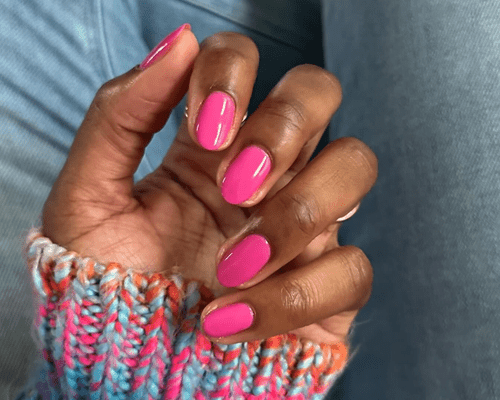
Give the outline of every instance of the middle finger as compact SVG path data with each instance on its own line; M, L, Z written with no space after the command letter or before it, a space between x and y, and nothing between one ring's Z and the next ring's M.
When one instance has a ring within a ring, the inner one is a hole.
M223 196L227 202L246 207L259 203L293 165L297 171L307 162L322 134L341 102L341 89L338 80L327 71L312 65L301 65L288 72L239 131L235 140L219 166L217 178Z

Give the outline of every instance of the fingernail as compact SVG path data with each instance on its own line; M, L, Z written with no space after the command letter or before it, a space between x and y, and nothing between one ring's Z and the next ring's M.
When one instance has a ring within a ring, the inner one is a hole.
M249 146L243 150L231 164L228 168L222 181L221 188L222 195L227 202L233 204L239 204L249 199L260 186L268 174L271 168L271 160L265 151L256 146Z
M217 277L220 283L226 287L236 287L246 282L257 274L269 260L271 253L270 245L263 236L256 234L251 234L238 243L227 252L217 266Z
M206 316L203 323L203 329L208 336L217 337L223 337L230 336L249 328L252 325L254 317L254 312L246 303L235 303L230 305L222 307L213 311Z
M156 61L166 54L170 49L175 41L184 29L190 30L191 28L190 24L185 23L164 38L146 57L140 65L140 69L144 70L150 66Z
M207 97L202 106L195 125L196 134L199 142L203 147L209 150L214 150L219 148L224 142L233 124L235 109L235 105L232 97L225 93L220 92L213 92Z

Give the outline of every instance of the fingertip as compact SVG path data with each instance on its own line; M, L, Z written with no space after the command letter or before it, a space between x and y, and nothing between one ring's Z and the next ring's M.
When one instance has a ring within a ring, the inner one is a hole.
M199 42L194 34L190 29L188 31L186 28L183 32L179 39L180 39L180 47L186 51L186 53L190 54L190 57L185 57L194 61L194 58L198 55L200 48Z
M168 50L156 60L148 65L146 69L140 70L138 75L131 77L132 81L128 83L124 82L127 90L118 101L116 110L127 110L121 113L125 116L136 116L132 130L139 131L157 132L163 127L171 111L181 100L187 91L193 64L199 50L199 43L190 29L183 29ZM129 126L125 122L124 126Z
M185 23L170 33L152 49L138 67L139 69L143 71L148 69L165 58L167 54L173 52L173 48L179 47L187 49L194 48L200 48L197 41L191 30L191 24Z
M240 334L254 325L255 319L255 311L252 306L245 302L234 302L232 303L218 306L215 304L210 304L203 310L201 320L201 325L203 333L213 340L217 341L222 340L230 340L230 337Z
M188 131L193 141L205 150L214 151L221 151L230 147L235 139L246 114L257 72L259 55L257 48L251 39L243 35L230 32L221 32L205 39L201 45L200 55L195 62L189 88L187 121Z

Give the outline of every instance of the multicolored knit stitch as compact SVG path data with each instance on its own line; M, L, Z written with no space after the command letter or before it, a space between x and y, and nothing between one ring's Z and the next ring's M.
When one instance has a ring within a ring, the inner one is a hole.
M209 290L195 281L187 281L177 274L167 278L159 274L140 274L114 263L103 265L53 244L34 228L28 236L27 256L40 306L36 322L38 336L49 375L49 384L55 395L68 399L87 398L94 399L202 399L298 399L321 398L344 367L347 357L347 350L344 344L320 345L307 341L301 341L292 335L280 335L263 341L223 345L212 344L201 332L199 318L202 309L214 298ZM32 389L30 399L43 399L42 393Z

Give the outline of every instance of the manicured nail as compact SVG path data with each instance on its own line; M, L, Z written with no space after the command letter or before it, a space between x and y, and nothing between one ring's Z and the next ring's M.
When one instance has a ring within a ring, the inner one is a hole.
M214 150L219 148L224 142L233 124L235 109L235 105L232 97L225 93L220 92L212 92L205 100L198 115L195 127L196 134L199 142L203 147L209 150Z
M170 49L175 41L179 36L184 29L190 30L191 28L190 24L185 23L164 38L146 57L140 65L140 69L144 70L150 66L156 61L166 54Z
M217 266L217 277L220 283L227 287L236 287L246 282L257 274L268 261L270 257L271 253L270 245L263 236L256 234L251 234L238 243L227 252Z
M249 328L253 324L254 315L253 311L246 303L237 303L222 307L213 311L206 316L203 323L203 329L208 336L217 337L223 337L230 336Z
M271 167L271 160L265 151L256 146L249 146L243 150L229 166L222 181L221 188L222 195L227 202L233 204L239 204L249 199L261 185L270 171Z

